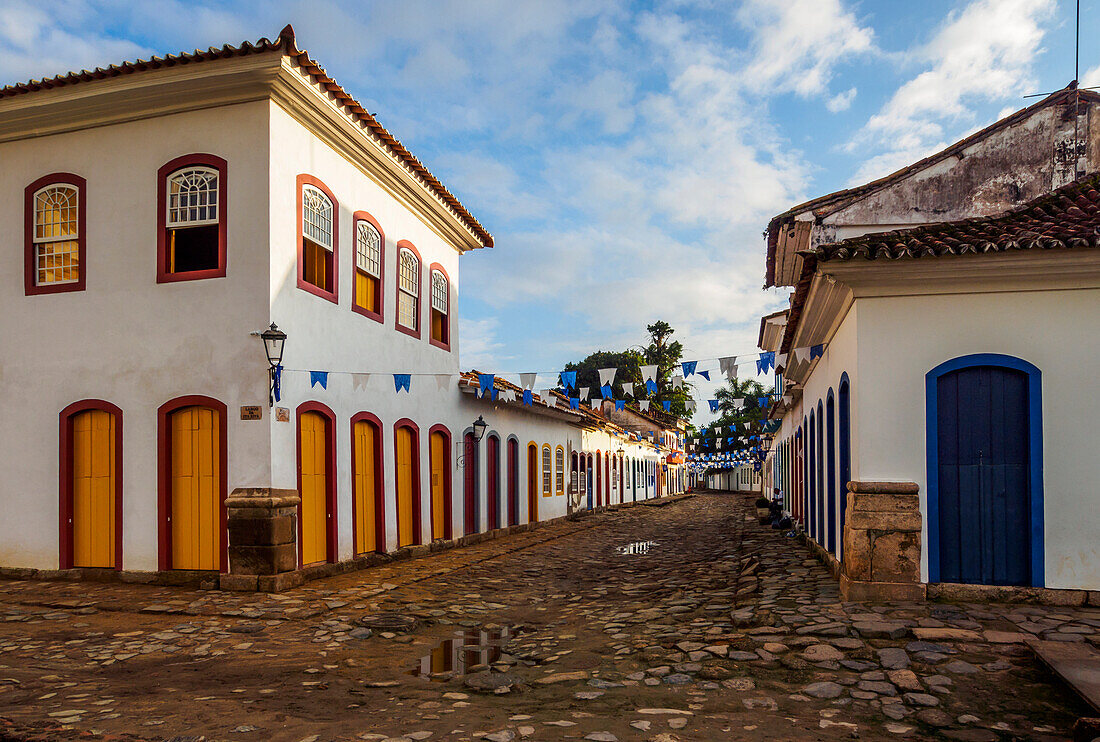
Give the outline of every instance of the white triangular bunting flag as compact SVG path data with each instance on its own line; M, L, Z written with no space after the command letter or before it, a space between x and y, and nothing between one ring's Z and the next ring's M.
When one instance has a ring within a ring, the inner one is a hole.
M775 366L778 368L785 368L787 363L788 355L787 353L783 353L775 355Z
M625 396L634 397L634 383L630 382L625 382L621 385Z
M739 409L744 407L745 402L744 398L737 398L731 400L733 407Z
M532 390L537 378L537 373L520 373L520 385L523 389Z
M550 389L543 389L539 394L541 401L547 404L552 404L552 397Z
M685 383L685 379L681 376L677 376L672 379L674 388L679 389L683 388Z
M697 402L693 399L690 399L685 402L685 407L687 411L695 411Z
M642 412L648 412L650 405L650 400L642 400L638 402L639 408Z
M604 369L599 369L598 371L601 387L613 383L616 375L617 369L615 368L608 368Z
M809 357L810 348L808 347L794 348L790 353L790 356L792 363L799 363L808 359Z
M656 381L657 365L647 365L641 367L641 371L644 381Z
M450 374L435 374L438 389L445 390L449 388L452 377Z
M498 394L498 400L506 402L516 402L516 394L515 390L509 389L503 389Z
M365 390L370 377L370 373L352 373L353 390Z
M579 398L582 400L588 400L590 391L590 387L579 387L578 392Z

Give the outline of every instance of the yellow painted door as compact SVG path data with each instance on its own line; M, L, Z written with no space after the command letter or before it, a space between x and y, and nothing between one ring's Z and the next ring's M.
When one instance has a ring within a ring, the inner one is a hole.
M354 491L356 519L356 553L374 552L377 548L375 503L377 490L376 447L376 431L374 425L365 421L356 422L353 433L354 447Z
M219 570L222 547L220 521L220 442L218 413L211 409L197 406L184 408L172 413L170 420L171 464L171 565L172 569Z
M396 438L396 455L398 546L403 547L414 543L413 504L413 435L411 430L407 428L398 428Z
M90 410L77 414L72 420L73 430L73 566L115 568L115 494L116 482L115 419L111 413L100 410Z
M445 499L446 491L444 478L446 474L444 465L446 449L445 439L443 435L437 432L430 435L431 485L432 539L441 539L445 537Z
M315 412L305 412L299 418L301 442L301 512L300 535L302 542L302 561L305 565L327 561L327 496L328 490L327 463L328 459L326 425L325 417Z

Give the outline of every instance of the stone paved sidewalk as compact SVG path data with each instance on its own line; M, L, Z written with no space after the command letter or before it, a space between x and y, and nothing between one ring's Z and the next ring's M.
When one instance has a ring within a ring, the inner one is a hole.
M1100 611L1026 606L940 604L872 606L840 603L836 584L802 546L754 523L749 499L708 493L663 507L635 507L317 582L281 595L250 595L133 585L44 582L0 582L0 739L74 739L90 733L154 740L201 736L209 740L473 740L580 740L853 739L1064 740L1084 708L1035 661L1021 641L1029 633L1060 641L1100 643ZM481 649L466 656L465 675L442 659L418 661L457 632L467 632Z

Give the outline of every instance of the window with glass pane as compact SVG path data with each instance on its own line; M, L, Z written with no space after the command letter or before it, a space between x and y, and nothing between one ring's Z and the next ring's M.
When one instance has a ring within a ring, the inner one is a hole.
M220 260L219 247L219 187L217 170L201 167L190 167L169 175L167 184L166 263L168 273L184 273L193 271L218 269Z
M432 339L439 343L449 344L449 323L448 318L449 296L449 285L446 277L440 270L433 270L431 277L431 303Z
M333 206L331 200L321 190L308 186L302 186L302 236L303 280L328 292L333 292Z
M545 497L551 495L553 482L552 481L553 475L551 467L551 450L549 446L544 446L542 450L542 492Z
M79 278L79 249L78 190L76 186L61 184L47 187L36 193L34 200L34 237L36 285L49 285L76 282Z
M402 326L414 330L418 330L419 264L419 260L411 250L402 249L399 258L399 290L398 321Z
M565 484L564 473L564 450L560 447L555 450L555 470L557 486L557 494L563 494Z
M378 230L369 222L362 220L357 223L356 234L356 271L355 302L357 306L377 313L381 313L381 267L382 239Z

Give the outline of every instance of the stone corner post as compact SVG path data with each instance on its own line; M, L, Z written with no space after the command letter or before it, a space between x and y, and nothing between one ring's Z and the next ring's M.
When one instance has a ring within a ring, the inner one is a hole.
M846 518L843 535L843 560L840 582L842 599L852 601L925 601L926 585L922 582L920 573L922 516L919 505L919 486L911 482L881 482L851 481L848 485Z
M296 489L236 488L226 500L228 535L229 574L221 576L220 585L223 590L250 591L262 590L274 592L299 584L302 578L297 570L297 508L301 500Z

